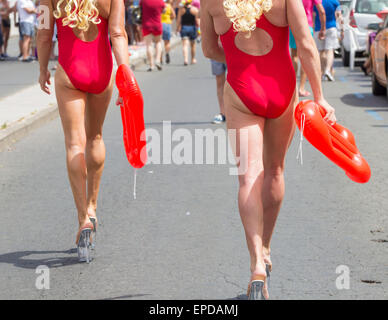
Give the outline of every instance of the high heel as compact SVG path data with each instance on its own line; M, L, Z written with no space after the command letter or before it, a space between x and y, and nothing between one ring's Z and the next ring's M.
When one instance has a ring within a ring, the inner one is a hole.
M269 292L270 284L270 272L271 266L269 264L265 264L266 268L266 275L267 289Z
M92 260L91 251L91 245L90 238L93 228L93 224L89 223L88 223L82 227L79 232L77 243L77 250L79 262L84 262L88 263Z
M264 277L257 277L257 279L255 279L251 280L250 284L249 284L247 293L248 299L249 300L266 300L263 294L263 292L264 282L266 277L262 276Z
M89 219L93 226L92 236L91 249L94 250L95 250L96 242L97 226L97 218L93 216L89 216Z

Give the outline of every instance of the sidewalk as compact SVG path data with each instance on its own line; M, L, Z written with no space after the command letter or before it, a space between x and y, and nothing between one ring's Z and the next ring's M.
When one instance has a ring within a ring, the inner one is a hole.
M4 150L27 134L32 130L53 119L58 116L54 85L52 79L51 92L51 96L42 92L37 81L39 69L38 62L26 63L19 62L15 57L18 53L17 42L18 38L12 38L9 47L9 54L12 58L7 61L0 62L0 73L2 76L0 80L0 151ZM146 62L146 50L145 45L129 46L130 60L132 69ZM178 37L174 37L171 41L172 49L181 42ZM54 66L55 62L50 62L50 69ZM114 60L114 70L116 70L117 66ZM55 71L50 70L52 77Z

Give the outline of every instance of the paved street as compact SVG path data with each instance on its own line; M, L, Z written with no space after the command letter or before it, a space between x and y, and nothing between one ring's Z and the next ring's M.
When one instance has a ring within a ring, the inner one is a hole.
M249 277L249 259L237 206L237 177L229 175L230 165L149 165L138 171L137 180L137 200L132 199L133 171L126 159L122 142L122 129L119 109L112 104L106 119L104 135L107 151L107 156L100 194L98 213L101 225L98 233L96 259L90 264L79 264L74 244L77 228L76 213L66 173L63 137L59 118L34 131L0 155L0 299L244 299ZM272 245L273 272L271 276L271 299L388 299L388 199L387 194L388 160L388 103L386 97L372 97L369 78L360 72L338 67L335 83L324 83L325 98L336 108L339 122L353 131L359 148L371 166L372 178L368 184L362 185L351 182L345 174L306 142L303 146L304 165L300 166L296 160L299 135L298 130L288 154L286 169L286 194ZM147 73L144 66L137 68L136 75L145 97L145 125L162 133L162 120L172 120L172 129L185 128L194 133L194 129L219 128L209 122L218 111L215 88L209 62L199 53L198 65L183 67L180 46L172 53L172 64L162 72ZM36 267L46 264L50 269L50 290L36 289ZM336 289L336 267L346 265L350 271L350 290Z

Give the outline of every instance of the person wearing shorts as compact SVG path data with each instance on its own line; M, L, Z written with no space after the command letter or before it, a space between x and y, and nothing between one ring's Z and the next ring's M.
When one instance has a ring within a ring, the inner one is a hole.
M341 14L340 7L338 0L322 0L322 4L325 10L326 16L326 35L324 39L320 38L317 32L321 27L321 22L318 16L315 20L315 41L320 54L322 74L322 80L335 81L334 76L334 70L333 66L334 60L334 49L339 48L339 44L338 35L336 24L336 18L340 18Z
M217 92L217 96L219 105L220 113L215 115L215 116L212 122L214 124L220 124L226 121L224 109L224 101L223 96L224 92L224 88L226 77L226 72L227 68L225 63L214 61L216 60L210 60L211 62L212 75L216 77Z
M166 63L169 64L170 62L170 51L171 49L170 44L172 29L172 22L175 18L176 17L175 12L172 6L172 0L167 0L165 8L162 14L162 22L163 30L162 39L164 42L165 51L166 59Z
M17 9L19 16L20 21L19 26L19 30L20 36L22 40L22 62L31 62L33 59L29 55L31 43L35 33L35 17L37 13L34 3L30 0L17 0Z
M324 9L322 5L322 0L303 0L303 4L306 14L311 33L313 36L313 11L315 6L320 17L325 22L325 13ZM294 68L296 73L298 72L298 55L296 42L294 36L290 30L290 36L289 40L291 51L291 56L293 63ZM300 75L300 83L298 92L300 97L306 97L311 95L311 93L305 89L305 86L307 78L306 74L301 66ZM319 35L322 39L325 35L325 23L320 31Z
M182 46L184 61L184 65L187 66L188 64L188 56L189 46L191 49L191 65L196 63L195 53L196 55L196 39L198 34L199 18L199 11L196 7L192 6L192 0L185 0L184 6L180 8L178 12L177 25L177 30L180 34L182 39Z
M158 70L162 70L162 67L160 63L161 59L162 51L162 36L163 30L161 18L162 11L164 10L165 4L163 0L141 0L140 4L142 11L142 30L144 39L146 43L147 56L149 64L149 69L146 71L153 71L155 66L156 66ZM155 59L154 61L152 46L155 42Z

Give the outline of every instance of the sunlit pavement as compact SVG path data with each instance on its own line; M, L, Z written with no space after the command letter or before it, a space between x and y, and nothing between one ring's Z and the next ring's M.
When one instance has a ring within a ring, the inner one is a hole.
M133 199L133 171L126 159L122 142L122 129L119 111L113 102L106 120L104 135L107 151L107 158L102 182L98 212L101 224L98 234L96 257L91 264L78 264L74 243L77 227L75 210L65 168L64 144L59 118L31 133L7 151L0 153L0 272L2 276L0 299L244 299L249 277L249 260L237 206L237 177L229 175L230 165L197 165L151 164L138 171L137 179L137 200ZM388 230L387 213L388 103L386 97L372 97L370 78L338 66L335 83L324 82L325 97L336 108L338 121L354 132L359 149L371 165L372 177L368 184L362 185L350 181L343 171L330 162L305 141L303 147L304 165L300 166L296 160L299 135L298 130L288 154L286 166L286 193L272 245L273 272L271 276L271 298L276 299L387 299L387 252ZM137 68L136 75L144 95L146 127L157 130L162 137L162 121L172 121L172 131L181 128L190 130L224 128L209 123L218 111L214 79L211 74L210 63L200 55L198 65L185 67L178 47L172 54L172 64L160 72L146 73L146 66ZM49 267L49 289L38 289L36 268L42 265Z

